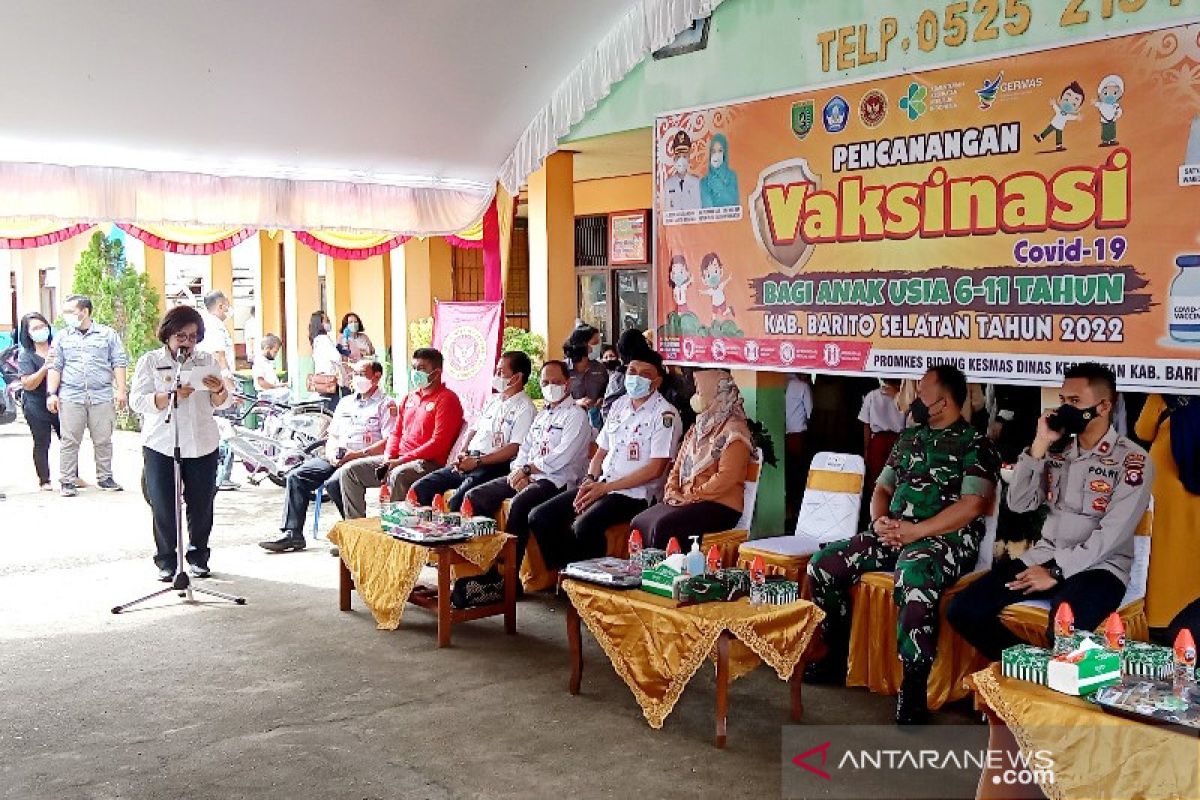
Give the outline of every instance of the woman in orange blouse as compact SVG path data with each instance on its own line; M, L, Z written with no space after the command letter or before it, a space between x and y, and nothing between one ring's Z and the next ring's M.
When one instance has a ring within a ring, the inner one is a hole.
M665 485L663 500L632 519L631 528L639 530L648 546L664 549L673 536L686 548L688 537L732 529L742 514L744 482L753 447L740 392L731 375L723 370L704 370L694 373L696 392L690 401L698 416L696 422L686 434Z

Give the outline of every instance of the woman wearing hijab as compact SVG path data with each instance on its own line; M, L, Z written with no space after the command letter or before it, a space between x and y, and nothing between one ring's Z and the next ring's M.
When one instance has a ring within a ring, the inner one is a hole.
M1200 560L1200 397L1150 395L1134 428L1137 437L1148 444L1149 455L1156 471L1152 488L1155 520L1146 595L1147 616L1150 628L1164 628L1196 595L1196 570Z
M715 134L709 147L709 168L705 177L700 180L701 204L704 208L735 206L740 205L737 176L729 167L728 141L725 134Z
M739 389L729 373L722 370L703 370L695 373L696 393L690 402L698 415L695 424L686 434L667 481L662 502L637 515L631 522L631 528L639 530L648 546L664 549L673 536L686 545L686 537L727 530L736 524L743 511L743 485L753 449L752 440Z

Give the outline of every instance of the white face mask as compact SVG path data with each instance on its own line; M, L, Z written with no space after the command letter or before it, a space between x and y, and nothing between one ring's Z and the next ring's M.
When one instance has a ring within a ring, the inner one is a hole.
M676 172L681 175L687 172L689 162L686 157L681 156L674 159L674 165Z
M710 156L710 165L714 168L719 168L723 165L724 157L723 153L715 152Z
M501 375L495 375L492 380L492 387L495 392L499 393L503 393L508 389L509 379Z
M81 318L77 313L69 312L65 312L62 316L67 327L74 329L78 329L81 324Z
M368 393L373 387L373 383L370 378L363 376L357 375L352 378L352 387L357 394L364 395Z
M566 386L562 384L547 384L542 387L542 394L546 401L552 404L556 404L564 399L566 395Z

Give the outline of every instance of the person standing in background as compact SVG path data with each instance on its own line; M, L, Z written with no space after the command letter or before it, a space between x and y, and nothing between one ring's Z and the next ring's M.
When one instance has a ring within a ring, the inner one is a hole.
M371 339L366 335L364 326L359 315L353 312L349 312L343 316L339 329L338 350L353 363L365 358L374 356L376 351Z
M231 312L231 304L226 295L219 290L213 290L203 297L204 310L199 312L203 323L204 338L194 346L197 351L210 354L221 370L221 375L231 395L233 388L234 369L236 362L234 342L225 322ZM219 446L218 469L215 477L217 489L221 491L237 490L240 486L231 480L231 476L234 460L226 435L221 437Z
M51 491L53 487L50 479L49 454L52 433L61 439L59 416L47 409L46 377L53 336L50 322L39 312L30 312L23 316L19 324L18 341L21 347L18 358L18 372L23 389L22 402L24 414L33 438L33 460L41 491Z
M785 491L788 521L794 520L798 513L807 475L807 463L808 457L806 444L808 423L813 411L813 395L810 375L789 374L785 392Z
M589 414L593 427L599 428L602 424L599 408L609 384L609 373L606 367L599 362L601 347L599 330L583 323L573 331L562 347L566 361L571 366L570 385L570 393L575 402Z
M323 398L330 413L334 412L344 392L342 387L345 382L343 374L342 357L330 333L330 320L324 311L317 310L311 314L308 329L308 335L312 349L313 372L308 379L308 388Z
M1154 466L1156 476L1152 486L1155 519L1145 602L1150 628L1164 628L1186 606L1197 597L1196 567L1200 562L1200 397L1156 395L1149 397L1135 425L1136 437L1149 444L1149 457Z
M873 390L865 396L858 419L863 423L864 449L866 469L864 486L873 486L884 466L893 446L904 427L904 417L899 408L897 400L901 383L900 379L881 379L879 388Z
M51 347L46 383L48 412L59 414L61 431L60 468L61 496L74 498L77 494L79 448L85 428L92 438L99 489L122 492L122 487L114 480L112 465L112 441L117 409L125 409L127 402L127 353L115 330L94 320L92 302L86 295L72 295L63 303L62 314L68 328Z

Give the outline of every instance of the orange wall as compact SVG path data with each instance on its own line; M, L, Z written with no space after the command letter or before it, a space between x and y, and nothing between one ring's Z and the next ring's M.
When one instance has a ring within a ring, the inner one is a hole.
M650 172L638 175L583 181L574 183L574 211L576 215L581 216L619 211L651 208L653 200L653 188L652 177Z

